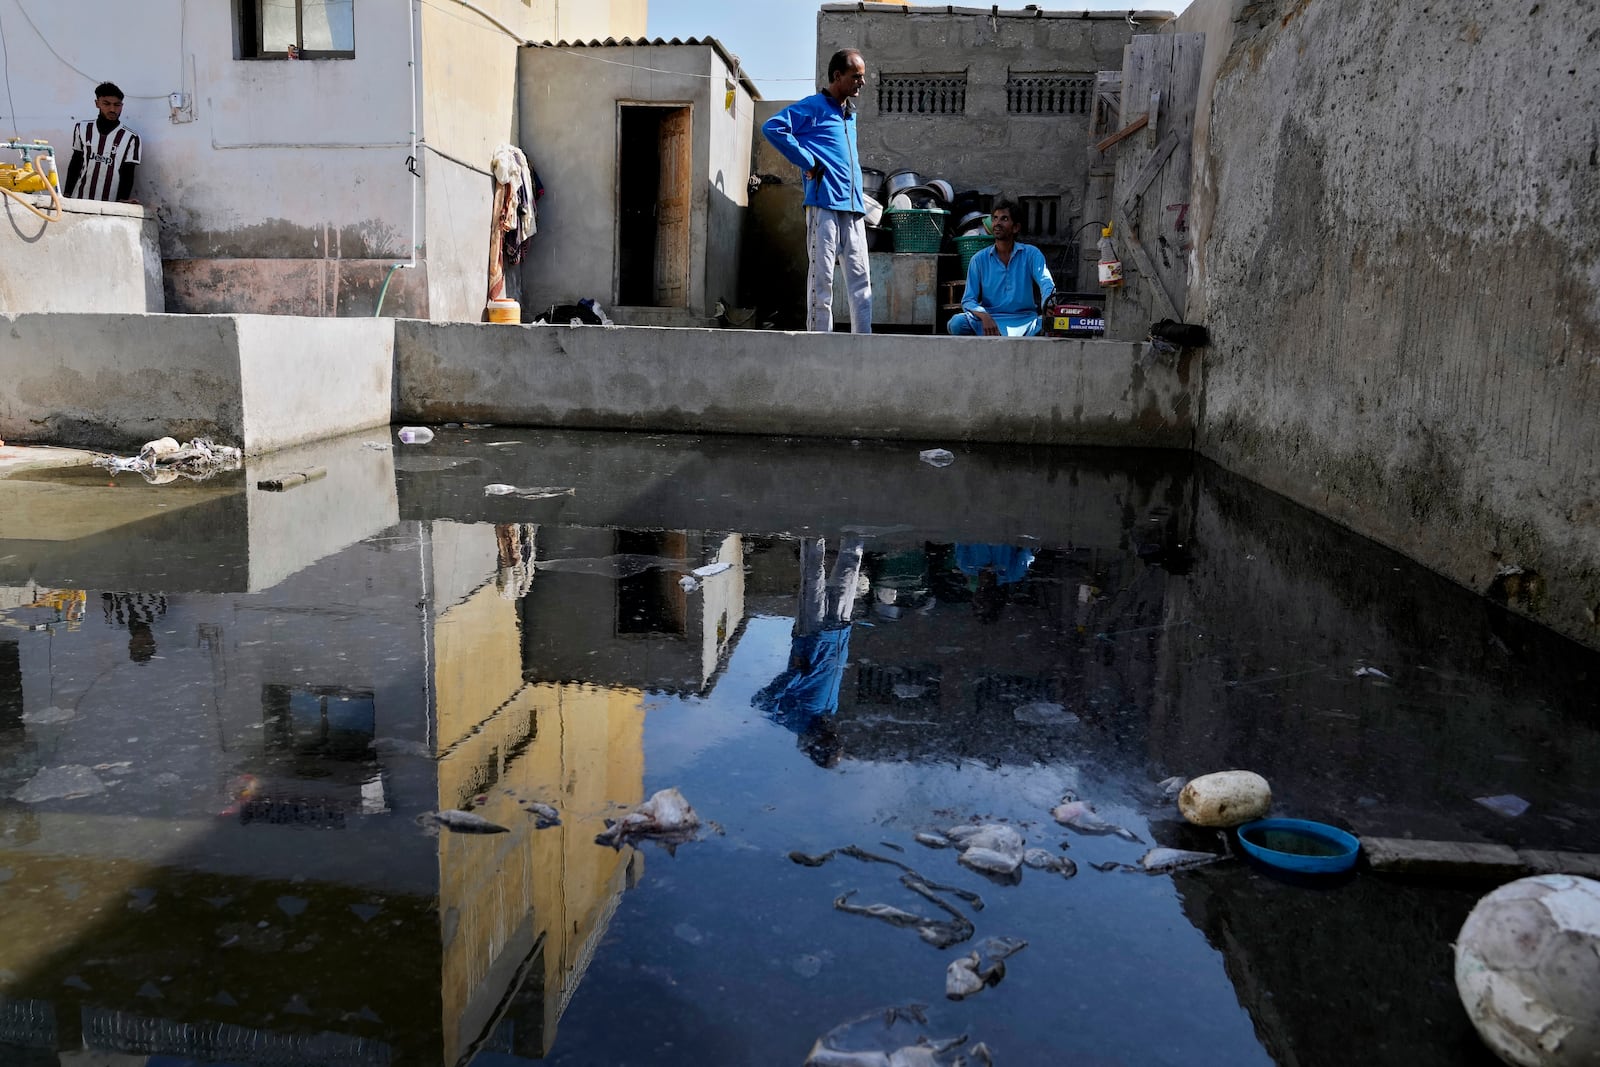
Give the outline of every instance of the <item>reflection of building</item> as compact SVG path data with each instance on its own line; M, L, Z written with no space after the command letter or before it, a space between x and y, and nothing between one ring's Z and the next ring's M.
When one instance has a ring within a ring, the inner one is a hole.
M575 587L585 625L616 642L604 662L628 675L619 686L594 670L569 680L543 679L520 634L525 625L546 634L574 621L549 600L530 603L542 583L584 579L531 558L523 597L506 597L504 544L573 545L562 532L440 522L404 524L313 562L299 560L288 577L261 593L128 595L84 615L84 596L53 602L31 586L0 601L0 621L43 619L40 630L11 625L0 642L0 796L33 779L43 760L93 771L105 793L37 804L0 799L0 1061L56 1064L55 1050L282 1064L455 1063L478 1048L530 1059L542 1055L640 858L593 843L604 817L643 796L643 691L704 687L728 654L743 617L739 539L606 532L603 539L672 566ZM510 834L425 836L418 820L433 809L466 806L513 830ZM131 662L124 646L131 617L155 621L161 656L154 664ZM690 596L678 579L720 553L735 565ZM562 810L563 825L539 831L516 804L520 798L544 800ZM124 584L157 591L161 575L124 572ZM586 629L547 645L568 657ZM649 647L644 667L623 655L627 647Z
M743 620L743 550L740 536L677 531L633 531L565 527L542 531L539 576L521 605L524 670L529 681L588 682L687 693L703 692L726 660ZM711 563L728 563L730 568L709 577L692 594L680 584L688 571Z

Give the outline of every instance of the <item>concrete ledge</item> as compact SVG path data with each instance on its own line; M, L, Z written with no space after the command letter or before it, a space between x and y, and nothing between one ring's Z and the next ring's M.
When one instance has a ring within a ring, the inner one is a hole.
M527 326L407 321L396 323L396 418L409 422L475 421L551 427L1189 448L1192 441L1193 398L1189 358L1174 367L1144 360L1140 343L1041 339L1004 341L929 336L782 333L763 331Z
M9 197L0 197L0 312L159 312L164 310L162 266L158 251L159 225L154 211L145 206L63 198L63 218L51 223L37 217ZM47 193L30 194L28 201L43 212L53 206Z
M0 316L0 439L125 450L157 436L209 436L254 454L389 423L393 358L392 320L53 313Z

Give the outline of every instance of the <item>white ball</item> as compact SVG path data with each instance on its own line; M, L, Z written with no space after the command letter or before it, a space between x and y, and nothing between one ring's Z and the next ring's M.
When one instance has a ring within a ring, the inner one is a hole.
M1600 1064L1600 882L1571 875L1545 875L1521 879L1493 891L1480 900L1463 924L1455 948L1455 978L1459 995L1482 1039L1504 1062L1522 1067L1562 1067Z

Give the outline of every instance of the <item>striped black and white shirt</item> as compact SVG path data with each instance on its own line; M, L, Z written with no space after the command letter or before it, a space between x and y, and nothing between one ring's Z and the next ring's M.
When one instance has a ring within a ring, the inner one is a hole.
M125 163L139 164L141 139L135 132L120 123L108 132L101 132L95 119L73 125L73 152L82 152L83 169L76 188L66 190L68 197L109 201L116 200L118 173Z

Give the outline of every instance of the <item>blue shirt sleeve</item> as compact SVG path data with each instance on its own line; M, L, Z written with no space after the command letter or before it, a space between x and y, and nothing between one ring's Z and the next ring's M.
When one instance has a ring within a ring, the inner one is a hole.
M1033 281L1038 285L1040 294L1040 306L1054 293L1055 286L1042 252L1034 246L1029 246L1033 253L1032 257L1034 272Z
M806 173L816 166L816 157L801 144L795 135L796 126L804 123L808 116L803 107L805 101L800 101L782 110L770 118L762 127L763 136L789 161Z

